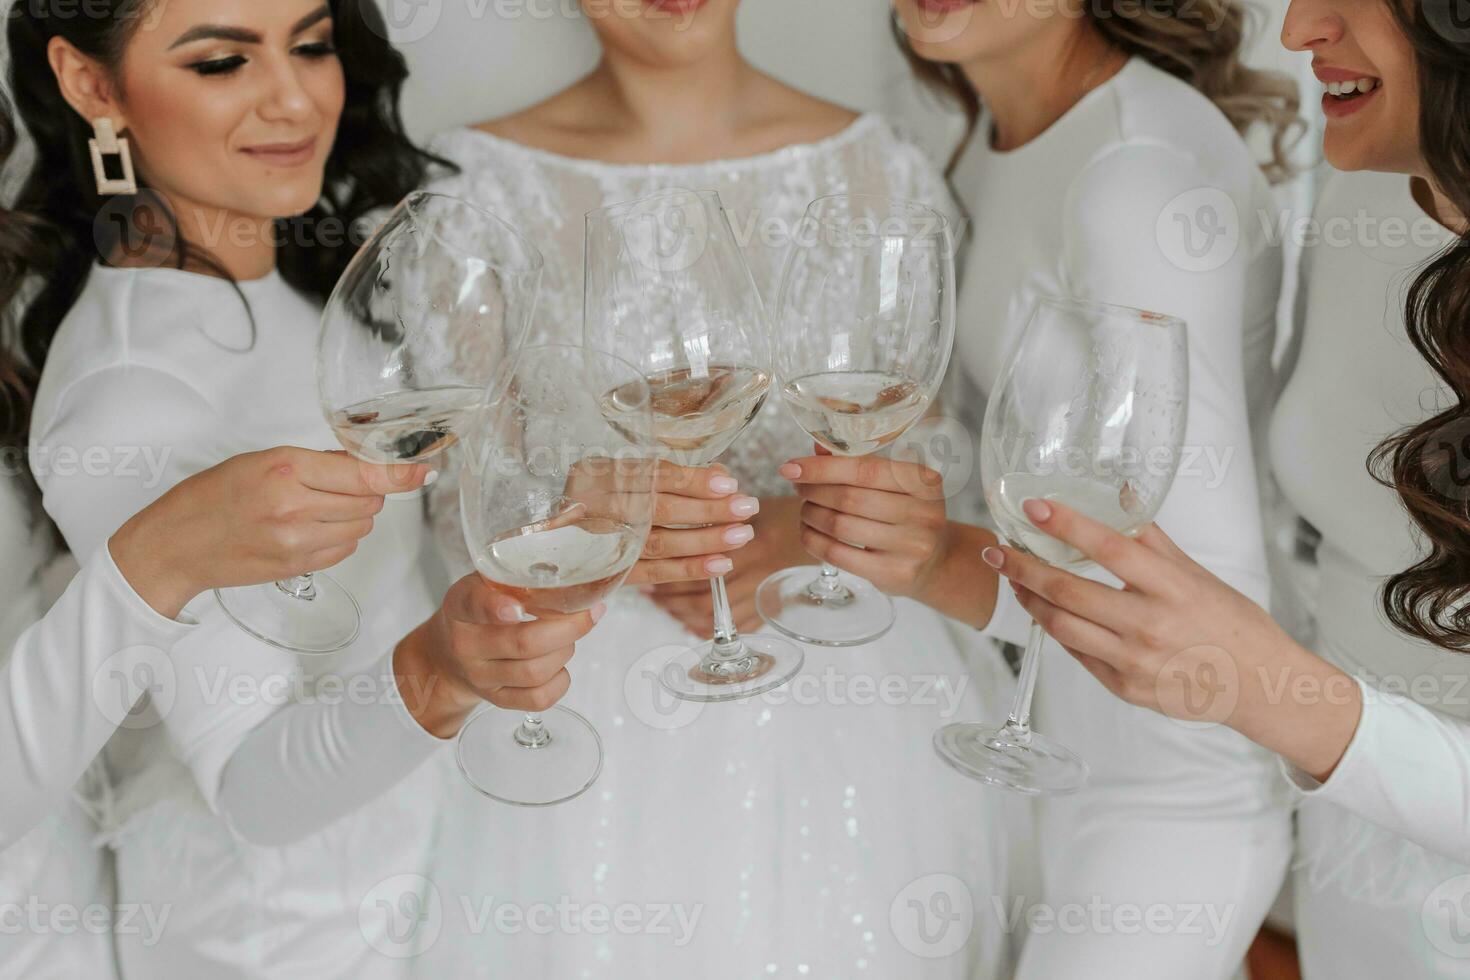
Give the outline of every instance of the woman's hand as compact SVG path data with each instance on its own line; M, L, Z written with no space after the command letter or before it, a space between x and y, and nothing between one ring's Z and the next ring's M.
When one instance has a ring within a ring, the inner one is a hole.
M869 581L887 594L908 597L924 595L934 574L946 558L950 540L942 477L935 471L916 463L895 461L879 456L845 457L821 454L787 462L777 469L781 476L792 481L802 502L800 542L810 555Z
M755 593L761 582L776 571L795 565L810 564L813 560L800 545L800 502L795 496L758 501L759 513L752 520L754 540L733 555L733 567L726 576L726 586L737 630L751 632L760 628L762 622L756 610ZM708 637L713 621L713 604L709 585L702 580L657 585L648 592L650 598L697 636ZM754 498L735 498L750 502Z
M761 507L757 499L737 494L738 483L723 466L692 468L661 461L657 473L658 491L653 519L654 526L639 560L626 582L641 585L682 582L703 582L729 572L734 565L728 553L746 547L757 535L748 522Z
M108 542L114 561L140 596L162 615L173 619L192 598L209 589L271 582L331 567L351 555L371 529L387 495L421 487L431 468L421 465L376 466L358 461L344 453L283 447L260 452L239 455L182 481L126 523Z
M443 739L454 736L477 705L483 700L507 709L534 712L546 711L563 697L571 685L566 666L576 650L574 644L588 633L607 609L602 603L589 611L570 615L542 615L528 622L522 604L471 573L450 587L437 613L400 643L394 655L394 671L406 706L425 730Z
M1296 644L1265 611L1187 556L1154 524L1132 539L1053 501L1029 500L1022 507L1035 526L1072 546L1126 583L1122 590L1069 573L1009 547L987 547L983 558L1011 581L1021 603L1042 627L1114 694L1126 701L1185 721L1223 723L1279 754L1318 779L1325 779L1340 760L1356 728L1361 709L1361 692L1351 677Z

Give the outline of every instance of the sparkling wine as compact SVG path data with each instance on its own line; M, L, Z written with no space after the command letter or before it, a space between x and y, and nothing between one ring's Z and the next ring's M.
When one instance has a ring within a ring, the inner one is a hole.
M785 384L783 395L801 427L826 448L839 455L864 455L874 452L896 439L923 414L929 399L919 384L908 377L881 372L835 371L808 375Z
M567 524L564 517L527 526L499 536L486 549L477 549L476 566L483 576L516 597L532 613L572 613L589 609L616 588L637 560L642 550L642 536L631 525L604 518L583 518Z
M482 391L464 385L395 392L362 402L331 414L330 423L342 445L357 458L380 464L422 462L449 448L457 439L457 432L478 407Z
M1146 522L1141 517L1147 510L1130 483L1117 484L1086 476L1040 475L1019 472L1004 475L988 490L987 499L992 514L1007 542L1053 565L1085 565L1089 562L1080 552L1037 529L1021 509L1027 499L1044 499L1058 502L1125 534L1136 533Z
M726 451L764 403L771 380L764 371L733 365L712 365L700 375L687 368L652 375L645 379L651 393L653 428L651 435L634 432L629 420L639 417L626 408L637 386L619 387L603 396L603 416L618 430L634 438L650 436L668 458L685 465L704 466Z

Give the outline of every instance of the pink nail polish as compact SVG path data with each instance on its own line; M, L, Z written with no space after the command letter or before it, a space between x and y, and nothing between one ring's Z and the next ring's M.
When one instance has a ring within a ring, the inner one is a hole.
M734 498L731 504L731 512L735 515L741 517L749 517L755 515L760 509L760 503L757 498L746 496Z
M793 480L799 478L802 472L800 465L792 462L788 462L778 467L778 474L784 478L789 480Z
M1004 565L1004 554L1000 549L993 547L988 547L982 550L981 556L984 561L991 567L999 571Z
M733 493L737 490L739 485L737 480L728 476L718 475L711 478L709 482L709 487L711 492L723 495Z
M1032 498L1023 502L1022 509L1029 519L1034 523L1041 523L1050 519L1053 513L1052 509L1046 501L1040 499Z
M524 621L524 609L518 604L511 604L513 605L504 606L498 611L498 616L502 621L512 623L518 623Z
M740 525L726 530L723 535L723 540L730 545L742 545L747 543L755 537L755 530L747 525Z
M600 602L590 610L589 614L594 624L601 620L607 612L607 604Z
M729 573L733 568L733 561L725 557L710 558L705 565L706 571L715 575L723 575Z

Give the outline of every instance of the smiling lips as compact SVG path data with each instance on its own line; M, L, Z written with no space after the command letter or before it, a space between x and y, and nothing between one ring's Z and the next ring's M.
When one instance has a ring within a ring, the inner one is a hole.
M279 143L265 144L244 148L241 152L261 162L272 166L283 167L298 166L314 159L317 142L317 137L313 136L295 143Z
M1381 79L1351 70L1314 66L1314 72L1323 84L1325 90L1322 100L1323 111L1331 119L1340 119L1351 115L1362 109L1382 87Z

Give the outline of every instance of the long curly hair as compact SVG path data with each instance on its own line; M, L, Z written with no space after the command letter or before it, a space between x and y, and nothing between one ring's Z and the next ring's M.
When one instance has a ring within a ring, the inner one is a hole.
M1381 593L1382 609L1395 628L1444 648L1470 653L1470 502L1470 483L1461 475L1470 449L1470 233L1469 229L1421 270L1406 295L1405 324L1410 341L1448 388L1454 403L1437 414L1388 438L1374 450L1368 465L1379 480L1395 489L1429 549L1423 559L1388 579ZM1449 200L1461 216L1470 217L1470 32L1451 21L1450 0L1429 0L1405 5L1388 0L1415 52L1420 102L1419 122L1421 150L1437 190Z
M1248 68L1240 59L1253 11L1238 0L1084 0L1083 11L1087 20L1114 48L1141 59L1186 82L1210 99L1242 134L1262 123L1270 134L1271 157L1262 168L1274 183L1291 176L1290 150L1303 129L1300 113L1300 94L1296 82L1284 74ZM980 96L958 65L931 62L916 54L896 12L891 24L895 40L919 79L963 110L967 124L963 135L951 156L945 173L952 173L974 135L982 111Z
M105 199L97 194L88 147L91 128L64 99L48 61L48 42L59 36L107 68L115 69L152 0L89 0L86 16L79 16L72 0L21 0L7 12L11 106L0 100L0 173L16 160L22 127L34 145L34 156L19 175L19 193L0 213L0 454L18 459L26 447L34 390L56 331L80 295L96 262L107 262L113 249L97 220L104 207L136 218L135 206L159 206L160 196L149 192L139 174L139 194L132 200ZM424 182L432 168L452 165L417 148L404 133L398 99L409 72L403 57L388 43L386 27L375 4L356 0L328 0L334 19L333 44L346 76L346 101L327 166L322 197L307 214L277 223L278 265L282 277L296 289L325 301L360 242L349 232L372 210L392 205ZM224 271L203 248L182 239L175 227L164 248L166 262L181 268L203 266L222 276ZM340 227L342 235L292 233L293 223L299 228Z

